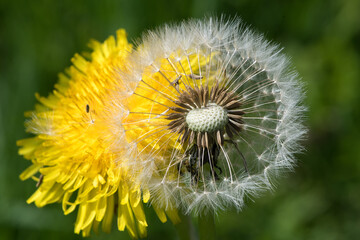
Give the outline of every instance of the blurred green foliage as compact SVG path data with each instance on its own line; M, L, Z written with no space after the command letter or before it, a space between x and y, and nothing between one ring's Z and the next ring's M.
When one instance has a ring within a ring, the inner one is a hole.
M253 201L249 199L247 206L241 213L225 212L217 217L217 239L358 239L360 235L360 96L360 21L359 15L360 1L340 0L269 1L265 0L178 0L170 1L80 0L76 1L24 0L0 0L0 235L0 239L81 239L73 233L75 214L64 216L59 205L55 204L38 209L33 205L27 205L25 201L35 189L35 183L31 181L21 182L17 176L30 164L17 155L16 140L26 137L23 126L23 112L32 109L35 103L34 92L47 95L57 79L57 74L71 64L70 60L74 53L85 51L88 40L92 38L102 41L119 28L126 28L130 40L136 40L143 30L171 21L177 21L190 17L202 17L206 14L219 15L223 13L232 16L237 15L268 38L284 46L286 54L290 55L306 86L307 96L306 103L309 107L307 123L310 129L308 139L304 143L307 151L301 155L295 172L279 180L277 190ZM149 239L177 239L175 230L171 223L162 224L148 208ZM128 234L113 230L112 234L92 234L91 239L128 239Z

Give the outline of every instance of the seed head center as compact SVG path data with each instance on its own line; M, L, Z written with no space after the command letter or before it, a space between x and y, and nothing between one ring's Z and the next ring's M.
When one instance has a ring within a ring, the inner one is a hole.
M220 106L214 103L209 103L206 107L198 108L193 109L188 112L186 116L186 122L190 130L197 132L214 132L223 128L227 124L228 120L227 110Z

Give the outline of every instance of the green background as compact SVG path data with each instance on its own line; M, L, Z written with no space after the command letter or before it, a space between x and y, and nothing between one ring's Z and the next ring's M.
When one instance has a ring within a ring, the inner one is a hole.
M142 31L170 21L177 21L191 17L202 17L206 14L239 16L256 30L265 34L267 38L279 43L285 48L284 52L290 56L306 85L307 96L306 103L309 107L306 123L310 130L305 144L306 152L299 156L298 166L294 172L279 180L277 189L257 199L249 200L246 208L241 213L227 212L217 216L217 239L358 239L360 235L360 36L360 1L328 0L279 1L255 0L242 1L228 0L163 0L159 1L71 0L48 1L0 0L0 239L82 239L73 233L75 214L64 216L58 203L39 209L32 205L27 205L25 201L35 189L35 183L31 181L21 182L17 176L30 164L17 154L16 140L27 137L23 125L24 119L23 112L32 109L35 103L34 92L44 95L51 91L59 73L71 64L70 60L74 53L85 51L89 38L104 40L119 28L126 28L130 40L138 39ZM149 239L177 239L175 229L170 223L162 224L148 208ZM92 234L91 239L129 239L128 234L114 230L111 234Z

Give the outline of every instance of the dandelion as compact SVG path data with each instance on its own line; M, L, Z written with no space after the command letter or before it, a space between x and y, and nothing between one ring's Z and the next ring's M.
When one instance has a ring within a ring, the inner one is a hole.
M148 191L141 191L141 186L133 181L135 177L129 167L128 147L121 122L126 112L125 108L126 98L136 85L131 82L125 82L119 77L119 72L123 71L128 56L132 50L132 46L127 41L125 31L120 29L117 33L117 39L110 37L102 44L93 40L90 45L93 51L85 56L76 55L72 60L73 64L60 78L52 94L47 97L36 96L39 102L35 110L26 114L29 118L25 124L27 131L37 136L16 142L20 147L19 154L32 161L32 165L19 176L23 180L30 178L36 179L38 190L26 201L39 207L61 201L64 214L68 214L78 209L77 217L75 225L75 233L80 233L84 236L89 236L91 229L97 230L101 223L104 232L110 231L113 218L117 218L117 226L120 231L127 230L132 238L145 237L147 224L142 204L149 201L150 195ZM165 211L153 205L161 221L166 221L166 213L173 221L177 222L177 214L175 210L168 209Z
M123 78L138 83L132 95L128 100L128 115L122 122L127 140L132 147L131 154L133 160L128 168L137 169L137 180L150 192L151 202L165 209L182 208L187 213L215 212L233 207L239 210L243 207L245 196L255 196L267 189L272 189L274 178L285 170L292 169L295 162L294 155L301 150L299 142L305 132L301 119L304 108L301 104L302 98L302 91L296 72L292 70L288 60L277 45L271 44L260 35L243 26L238 19L229 20L209 18L204 20L193 20L174 25L168 25L146 34L137 51L133 53Z

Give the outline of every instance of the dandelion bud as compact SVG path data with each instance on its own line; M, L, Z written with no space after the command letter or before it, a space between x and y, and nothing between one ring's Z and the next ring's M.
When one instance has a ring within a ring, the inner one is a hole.
M168 25L146 34L137 51L132 55L123 78L130 82L137 82L136 88L127 101L128 115L122 122L127 140L132 147L130 153L133 160L129 167L136 170L137 181L150 193L152 203L165 209L182 208L185 213L195 212L214 211L232 206L239 210L244 205L244 196L260 194L263 190L272 188L273 177L288 169L292 169L295 161L294 154L300 151L299 141L305 132L301 119L304 108L301 104L303 96L297 73L291 70L288 59L282 54L280 48L242 25L238 19L227 21L220 19L209 18L204 20L193 20L176 25Z

